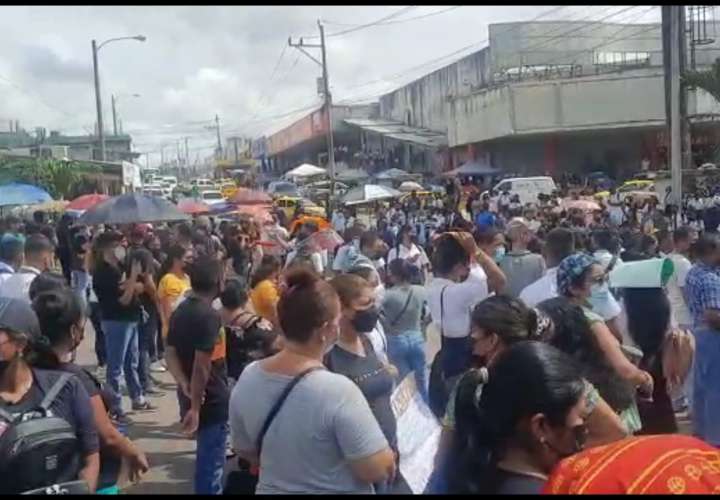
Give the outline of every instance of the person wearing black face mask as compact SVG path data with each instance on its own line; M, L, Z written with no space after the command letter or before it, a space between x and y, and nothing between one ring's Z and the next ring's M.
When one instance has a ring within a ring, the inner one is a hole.
M390 401L394 383L397 376L397 369L381 360L367 336L378 324L379 312L375 304L374 290L367 281L357 275L342 274L332 279L331 284L338 293L342 307L339 333L337 341L325 356L324 363L329 370L346 376L352 380L362 391L390 446L395 452L397 458L397 425ZM376 493L400 492L406 487L400 478L395 483L375 485Z

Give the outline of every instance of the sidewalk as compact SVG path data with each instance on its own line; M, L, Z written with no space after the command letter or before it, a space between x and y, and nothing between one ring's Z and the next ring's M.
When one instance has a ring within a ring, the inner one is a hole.
M149 412L128 412L134 423L129 428L129 438L146 453L151 468L141 482L124 489L123 494L193 494L193 475L195 460L195 441L184 437L180 430L177 400L175 393L175 386L170 373L152 373L155 379L159 381L158 388L165 396L149 398L153 405L157 406L157 410ZM94 369L96 365L96 359L93 348L95 337L92 327L88 326L85 338L78 350L77 363L87 368ZM124 396L123 401L124 408L130 408L130 399Z

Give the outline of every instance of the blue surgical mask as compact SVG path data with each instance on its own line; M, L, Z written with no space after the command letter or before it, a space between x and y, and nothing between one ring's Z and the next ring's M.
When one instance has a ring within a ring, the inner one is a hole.
M506 249L504 246L500 246L495 249L493 257L494 261L499 264L500 262L504 257L506 253Z

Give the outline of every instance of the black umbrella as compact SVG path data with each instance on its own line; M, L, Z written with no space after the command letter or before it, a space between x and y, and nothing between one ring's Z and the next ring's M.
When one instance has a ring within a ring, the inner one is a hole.
M176 206L164 199L157 197L133 193L129 193L111 198L94 206L83 214L78 222L87 225L144 223L179 221L189 219L189 216L180 212Z

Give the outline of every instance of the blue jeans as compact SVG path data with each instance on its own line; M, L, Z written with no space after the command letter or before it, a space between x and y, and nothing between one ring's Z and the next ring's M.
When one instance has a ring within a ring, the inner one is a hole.
M389 360L399 371L400 380L403 380L408 373L414 372L417 388L426 403L429 402L426 372L425 342L421 332L417 331L410 331L399 334L387 336L387 347Z
M153 384L150 374L150 365L152 361L152 354L155 350L153 345L157 343L158 325L158 316L156 310L154 309L148 312L148 317L146 321L141 321L138 327L138 335L139 357L138 372L141 385L144 391L151 389Z
M720 446L720 387L718 383L720 379L720 332L701 326L694 331L696 342L694 369L692 418L694 435L714 446Z
M142 388L140 384L138 373L139 352L138 345L138 322L108 321L103 319L102 324L106 345L107 367L106 377L111 397L111 411L122 414L122 396L120 392L120 377L124 371L128 392L133 402L140 402L144 401Z
M228 424L223 422L202 426L198 430L197 434L195 475L194 482L195 494L204 494L221 495L223 488L222 481L226 457L226 448L228 432Z

